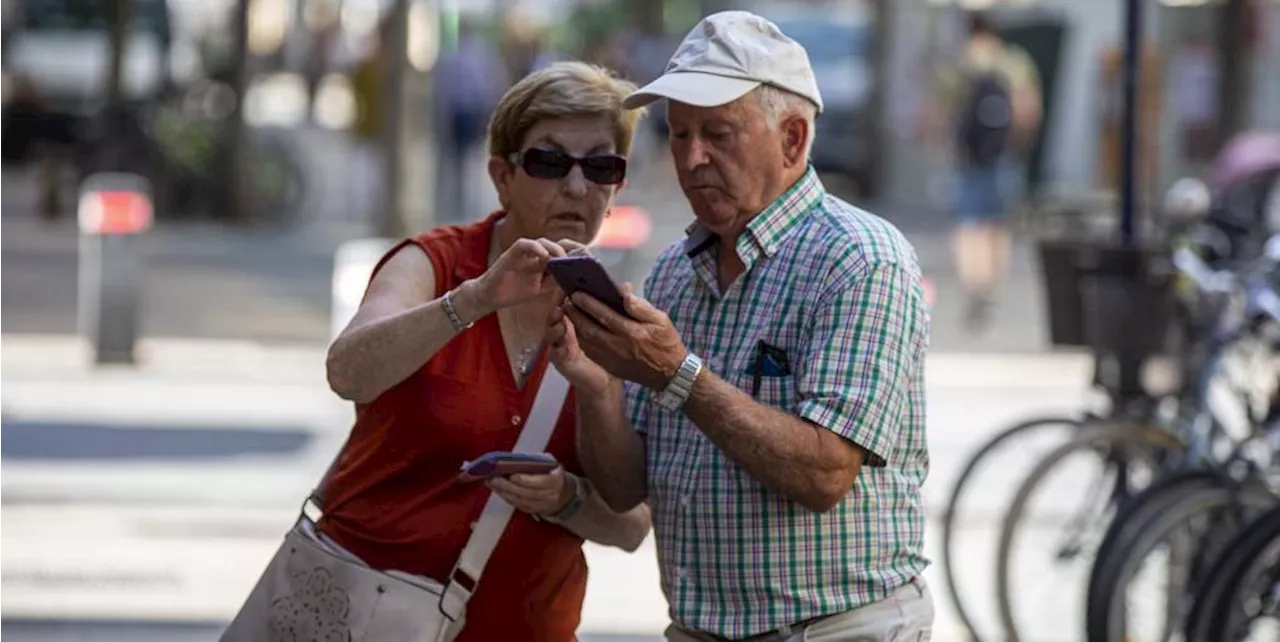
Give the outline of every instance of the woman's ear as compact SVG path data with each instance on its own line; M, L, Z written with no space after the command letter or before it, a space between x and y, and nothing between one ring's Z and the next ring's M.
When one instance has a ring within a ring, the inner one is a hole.
M514 177L515 167L505 159L497 156L490 156L487 167L490 177L499 198L499 202L504 210L509 207L509 193L511 189L511 182Z

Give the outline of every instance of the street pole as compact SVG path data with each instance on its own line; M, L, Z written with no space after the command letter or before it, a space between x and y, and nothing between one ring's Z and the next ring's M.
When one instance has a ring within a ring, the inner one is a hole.
M249 74L248 33L251 0L238 0L235 9L233 28L232 90L235 97L232 111L227 120L224 163L225 189L222 205L225 210L222 214L232 220L243 221L252 219L254 203L249 202L244 178L245 174L246 129L244 119L244 105L247 94Z
M874 15L875 30L872 39L871 61L873 66L873 90L870 99L868 118L870 139L870 150L881 150L879 162L872 163L866 176L867 184L857 186L859 196L863 198L873 198L879 194L884 178L885 168L890 166L894 159L887 157L891 149L889 131L889 125L887 121L888 107L889 80L891 76L891 51L893 39L894 4L888 0L874 0L871 4Z
M438 60L451 48L456 48L457 42L460 0L417 0L426 11L426 21L436 29L427 36L436 39L435 56L428 51L416 51L426 67L412 69L406 103L405 135L411 143L406 154L405 175L414 178L406 184L412 189L404 189L406 211L413 213L408 226L409 230L428 230L446 223L445 191L438 180L441 157L441 142L436 125L441 122L439 111L440 103L435 96ZM452 33L453 42L446 42L445 31ZM457 216L466 216L460 211Z
M408 234L410 228L406 203L403 178L405 162L406 134L404 119L405 86L407 81L407 35L410 0L394 0L388 17L389 23L383 53L386 65L382 90L386 98L385 103L383 137L384 169L384 184L383 205L380 219L379 234L386 238L402 238Z
M8 70L9 50L9 38L13 36L13 32L18 22L18 0L0 0L0 74Z
M635 18L642 33L649 34L662 34L664 30L664 3L657 0L638 0L634 4Z
M124 51L127 44L128 25L130 17L130 8L128 0L113 0L109 6L110 15L109 20L110 57L108 62L106 96L106 102L108 113L115 114L123 105L122 71Z
M123 140L128 109L123 82L123 62L132 15L131 0L112 0L107 6L107 25L110 50L106 72L104 109L97 116L102 146L96 151L93 165L99 170L82 181L77 207L79 238L78 249L77 314L80 333L89 343L95 364L133 364L140 325L140 308L145 272L141 234L150 228L154 216L151 184L143 176L116 172L132 160L124 157L127 141Z
M1126 0L1125 45L1123 67L1123 106L1121 119L1121 174L1119 182L1120 228L1122 246L1128 248L1135 247L1135 219L1137 183L1136 179L1137 107L1140 65L1140 54L1142 47L1142 5L1145 0Z
M1217 147L1223 147L1244 124L1244 109L1248 87L1246 53L1242 32L1248 0L1227 0L1218 8L1217 35L1217 49L1219 65L1218 105L1219 109L1216 137Z
M128 35L131 16L131 8L129 0L112 0L108 6L108 35L110 48L106 78L104 109L97 116L97 124L100 129L102 146L96 151L95 166L99 169L115 170L120 168L126 160L120 157L125 141L121 140L122 124L125 120L126 110L123 82L123 64L124 52L128 44Z
M730 0L700 0L699 4L700 12L700 17L705 17L716 13L733 9L733 2Z

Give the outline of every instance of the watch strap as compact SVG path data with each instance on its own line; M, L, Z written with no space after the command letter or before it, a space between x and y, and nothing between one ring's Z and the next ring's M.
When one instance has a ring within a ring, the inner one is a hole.
M671 410L678 410L688 399L691 394L693 386L703 367L703 360L696 354L689 352L683 360L676 373L663 391L658 395L657 400L659 404Z
M572 518L581 510L586 498L586 486L580 477L571 473L566 473L569 482L574 486L573 495L567 503L555 513L545 516L545 519L550 522L560 524Z

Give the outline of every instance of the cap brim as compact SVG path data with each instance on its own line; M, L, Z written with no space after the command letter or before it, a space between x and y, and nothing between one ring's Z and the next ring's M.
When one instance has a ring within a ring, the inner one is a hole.
M716 107L736 100L762 84L756 81L711 74L694 72L676 72L663 75L625 98L622 106L628 109L638 108L663 98L699 107Z

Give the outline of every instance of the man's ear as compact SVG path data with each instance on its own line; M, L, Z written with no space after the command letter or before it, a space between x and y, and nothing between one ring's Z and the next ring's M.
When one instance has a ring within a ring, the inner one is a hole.
M783 154L787 167L793 167L799 164L805 164L807 160L805 152L807 147L806 143L813 135L808 122L803 116L797 113L791 113L784 117L780 125L782 134Z

